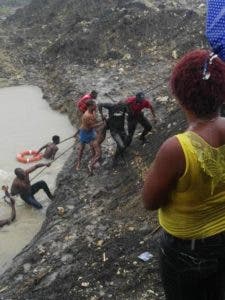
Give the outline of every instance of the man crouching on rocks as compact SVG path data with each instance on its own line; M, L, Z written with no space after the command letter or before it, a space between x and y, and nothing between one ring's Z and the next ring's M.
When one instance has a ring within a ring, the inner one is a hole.
M93 170L101 155L101 151L99 143L96 140L96 133L95 128L97 127L96 112L95 113L96 107L95 103L93 100L89 100L86 104L87 105L87 109L83 115L82 117L81 126L79 130L79 137L80 143L78 153L78 157L76 166L76 170L79 170L80 168L81 161L85 147L86 144L89 144L92 154L92 158L90 163L88 167L91 175L92 173L93 175Z
M53 197L45 181L41 180L32 185L30 183L29 174L34 171L38 168L43 167L48 167L52 164L48 163L46 164L40 163L26 170L24 170L21 168L17 168L14 170L16 177L13 182L11 188L11 195L15 195L19 194L22 199L28 204L38 209L42 209L42 205L35 199L34 194L38 192L41 189L43 189L47 195L49 199L52 199Z

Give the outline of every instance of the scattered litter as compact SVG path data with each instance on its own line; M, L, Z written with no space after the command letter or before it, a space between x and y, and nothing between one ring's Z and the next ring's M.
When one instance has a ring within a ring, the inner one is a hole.
M104 263L107 259L108 260L104 251L103 256L103 261Z
M175 60L176 58L177 60L178 56L177 50L173 50L172 52L172 56Z
M103 245L104 241L102 240L98 240L97 242L97 246L101 247Z
M156 296L158 296L158 293L154 292L154 291L150 289L146 291L149 292L147 293L154 294Z
M63 207L57 207L57 211L59 216L63 216L65 211Z
M146 262L147 261L153 257L153 256L150 252L146 251L147 252L144 252L137 257Z
M38 252L40 255L44 255L46 252L46 248L41 245L36 248L38 248Z
M0 289L0 293L8 289L8 286L6 286Z
M82 282L81 285L83 287L88 287L89 286L89 282Z

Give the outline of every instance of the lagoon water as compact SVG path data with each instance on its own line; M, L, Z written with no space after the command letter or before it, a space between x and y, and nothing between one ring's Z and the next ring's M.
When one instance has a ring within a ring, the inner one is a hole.
M14 177L14 170L16 167L29 168L34 164L23 164L16 161L16 154L25 150L30 149L36 150L43 145L51 141L51 137L56 134L60 136L61 140L72 135L74 131L67 117L52 110L46 101L42 99L42 92L38 87L32 86L20 86L0 89L0 104L1 108L0 113L1 142L0 163L0 187L4 184L10 186ZM11 224L0 229L0 274L10 265L14 256L20 252L31 240L39 230L45 217L46 209L50 201L42 190L35 195L44 207L42 210L37 210L29 206L17 196L16 199L16 210L17 214L16 221ZM45 180L49 186L51 191L54 191L56 177L71 152L69 151L55 162L34 180L35 182L41 179ZM0 198L0 220L9 217L12 209ZM73 144L73 139L59 145L59 150L56 155L56 157ZM35 172L31 173L30 178L36 175L42 169L37 169ZM4 193L0 190L0 197Z

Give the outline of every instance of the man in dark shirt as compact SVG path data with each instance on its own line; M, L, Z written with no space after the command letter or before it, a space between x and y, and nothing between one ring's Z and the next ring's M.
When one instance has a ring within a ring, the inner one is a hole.
M45 164L40 163L35 165L27 170L23 170L22 168L17 168L14 170L16 177L13 181L11 188L11 195L13 196L19 194L22 199L28 204L38 209L42 209L42 205L35 199L34 194L38 192L41 189L43 189L47 195L49 199L52 199L53 197L45 181L41 180L32 185L30 183L29 174L34 171L38 168L43 167L49 167L51 163Z
M147 142L145 137L147 133L151 131L152 127L149 121L144 115L142 111L145 108L150 109L151 113L156 121L156 118L154 110L149 100L145 99L145 97L144 93L140 92L134 96L128 98L124 101L127 105L128 107L128 119L127 117L128 125L128 136L127 147L132 141L133 135L135 131L137 124L140 123L144 128L144 129L140 137L140 139L143 143Z
M100 103L98 106L99 111L102 118L102 120L106 122L107 126L106 128L109 129L112 137L115 141L117 145L116 153L115 154L115 158L117 159L119 155L123 157L123 154L126 147L127 139L127 135L125 131L124 124L125 126L125 115L127 112L127 105L124 103L115 103L117 104L109 103ZM103 114L103 108L108 110L108 118L106 118Z

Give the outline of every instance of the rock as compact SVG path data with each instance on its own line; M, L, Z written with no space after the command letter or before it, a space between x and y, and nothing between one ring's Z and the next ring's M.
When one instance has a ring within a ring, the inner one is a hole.
M23 266L23 268L25 273L29 272L31 268L31 264L29 263L25 263Z
M123 57L122 60L123 60L127 61L131 59L131 54L130 53L126 53Z
M63 255L61 259L64 264L70 264L73 260L73 255L69 254L64 254L66 255Z

